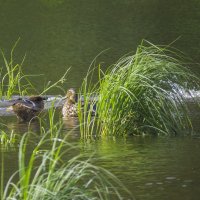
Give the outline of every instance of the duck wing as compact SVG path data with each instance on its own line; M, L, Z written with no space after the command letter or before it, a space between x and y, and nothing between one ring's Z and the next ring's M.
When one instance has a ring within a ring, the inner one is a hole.
M30 109L36 111L40 111L41 109L41 107L36 103L35 103L32 101L28 99L24 99L22 100L15 100L17 101L13 104L20 104L21 107L22 105L22 107Z

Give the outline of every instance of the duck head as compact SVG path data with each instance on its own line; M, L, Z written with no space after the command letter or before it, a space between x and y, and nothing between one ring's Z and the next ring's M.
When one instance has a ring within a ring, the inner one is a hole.
M70 88L67 92L66 96L68 103L74 104L76 101L75 102L76 95L75 90L72 88Z
M29 99L29 101L33 103L33 105L35 108L36 109L43 109L44 107L44 101L42 101L47 99L47 97L37 96L31 96Z

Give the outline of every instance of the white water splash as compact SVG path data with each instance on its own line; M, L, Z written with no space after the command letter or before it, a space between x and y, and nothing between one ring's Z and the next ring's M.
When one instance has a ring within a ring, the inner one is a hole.
M172 95L173 97L175 93L176 95L174 96L180 96L187 101L200 101L200 91L192 90L187 90L181 86L177 84L171 83L173 84L169 84L172 86Z

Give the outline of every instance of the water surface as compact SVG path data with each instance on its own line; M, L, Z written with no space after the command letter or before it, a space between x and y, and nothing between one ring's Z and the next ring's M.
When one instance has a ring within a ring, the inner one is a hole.
M16 62L20 60L26 53L26 59L24 65L24 70L29 74L43 74L45 75L35 80L38 89L43 88L44 81L57 80L70 66L71 68L66 88L73 87L80 87L81 82L87 71L88 67L94 58L101 52L107 49L109 49L101 55L97 61L105 68L109 65L115 62L122 56L127 53L134 52L138 44L144 39L156 44L169 44L179 37L181 38L172 45L185 53L190 57L193 58L195 63L200 61L200 50L199 46L200 28L199 22L200 16L200 3L195 0L188 1L172 0L167 1L161 0L155 0L151 1L145 0L140 1L136 0L112 0L108 1L104 0L99 0L95 1L91 0L70 0L66 1L50 0L38 0L34 1L18 0L1 0L0 9L0 47L8 54L15 41L20 37L20 41L16 50ZM199 73L199 67L192 65L192 70ZM49 92L58 94L58 90Z

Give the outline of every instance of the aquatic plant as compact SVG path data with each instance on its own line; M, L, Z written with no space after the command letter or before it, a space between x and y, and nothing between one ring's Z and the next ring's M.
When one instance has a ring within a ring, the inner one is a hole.
M50 81L45 85L43 91L39 94L42 95L43 95L47 93L47 91L51 90L53 88L57 88L63 91L64 93L65 91L62 86L63 86L63 85L66 81L66 77L70 69L71 68L67 69L63 75L64 76L62 76L55 82L51 83L51 81Z
M51 139L59 135L57 135L59 131L59 130L63 123L62 119L59 118L61 117L56 117L56 114L58 114L55 104L55 100L54 99L51 103L51 106L48 108L47 113L47 121L44 121L44 123L40 123L40 124L41 129L44 129L40 131L44 136L46 133L45 129L48 130L48 135L49 135ZM41 118L40 120L42 120ZM47 128L44 128L45 127Z
M79 92L78 99L78 116L80 123L80 128L81 138L84 138L93 137L93 131L98 132L97 128L100 126L96 126L96 108L98 97L97 99L98 89L98 84L93 84L91 81L93 74L96 69L97 68L92 68L90 71L90 68L93 66L91 65L89 69L87 73L87 75L84 79L81 87Z
M0 67L0 97L4 96L4 98L10 99L12 95L18 95L22 96L23 95L27 95L31 90L35 90L34 86L33 86L28 77L31 75L25 75L22 69L23 64L25 59L25 55L23 58L21 62L22 63L16 64L14 62L14 51L18 43L19 39L18 39L14 45L11 50L10 57L11 58L7 59L3 51L1 49L1 53L3 60L4 66L2 67Z
M23 58L21 62L22 63L15 63L14 54L14 52L16 48L19 41L19 39L18 39L13 46L10 53L10 57L8 59L2 49L1 51L0 49L3 61L3 65L0 69L0 98L5 97L3 98L10 99L13 95L26 96L24 95L29 95L32 93L43 95L53 88L58 88L64 91L62 87L63 83L66 81L66 77L68 73L69 69L67 69L65 73L56 81L52 83L51 81L48 81L48 83L44 85L42 92L39 92L35 87L30 78L33 77L37 77L41 76L41 74L33 75L28 75L23 72L22 67L25 60L25 55Z
M96 100L96 108L97 116L91 121L100 131L100 133L120 135L125 134L144 134L148 133L155 134L184 134L193 129L188 113L188 108L184 98L184 93L190 94L191 89L200 89L200 79L190 72L180 55L176 53L174 50L164 46L156 46L148 42L144 42L138 46L136 53L133 55L128 55L122 58L115 64L107 69L107 70L104 74L99 68L99 82L91 91L98 94L98 100ZM85 133L91 135L92 133L87 130L88 121L79 117L82 124L86 123L87 125L83 126ZM82 92L85 94L90 93L91 87L87 87L86 91ZM87 75L86 80L85 78L86 83L90 82Z
M16 134L15 135L13 131L9 134L4 131L5 130L0 130L0 142L1 146L8 148L9 146L13 146L16 142L17 139L15 138L17 137Z
M1 200L18 199L24 199L28 200L41 199L81 199L110 199L111 195L115 199L122 199L119 188L117 190L117 186L127 192L128 192L116 177L107 171L90 163L91 159L84 160L80 155L73 157L69 160L65 160L65 155L71 150L75 151L72 144L67 143L66 138L62 139L57 136L56 138L49 139L48 133L44 135L33 149L32 154L26 157L29 136L31 135L27 133L23 135L20 143L19 152L19 171L12 175L5 188L2 194ZM19 176L19 180L16 184L13 180L15 176ZM58 134L62 127L59 128Z

